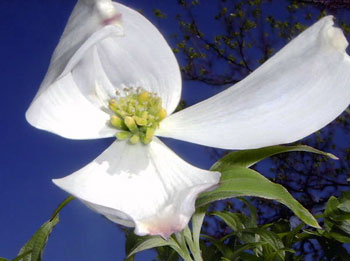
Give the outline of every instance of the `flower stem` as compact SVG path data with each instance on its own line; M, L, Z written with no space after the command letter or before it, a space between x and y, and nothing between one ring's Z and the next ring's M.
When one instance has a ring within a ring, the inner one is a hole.
M71 196L67 197L64 201L61 202L52 215L50 219L51 222L63 208L70 202L75 199L73 196Z
M181 252L181 253L178 252L181 257L186 261L193 261L193 259L192 259L188 248L187 247L183 231L180 232L175 234L176 240L182 251Z

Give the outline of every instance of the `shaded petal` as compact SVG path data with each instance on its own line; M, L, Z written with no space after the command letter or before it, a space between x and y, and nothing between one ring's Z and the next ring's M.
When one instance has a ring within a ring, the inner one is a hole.
M123 24L125 37L120 37L112 35L97 44L97 51L103 67L111 82L119 91L126 87L141 87L150 92L155 92L162 98L163 106L169 114L173 112L179 102L181 94L181 76L178 64L172 51L163 37L157 29L145 18L135 11L119 4L115 4L117 10L121 12L123 16Z
M35 98L26 113L26 118L29 123L38 128L52 132L67 138L80 139L87 139L113 136L116 131L107 125L109 115L105 112L101 110L101 105L97 106L90 103L88 98L81 90L72 76L71 72L80 62L86 53L89 53L96 43L112 34L121 36L123 34L122 29L119 25L109 25L105 26L103 23L105 18L118 14L110 0L79 0L70 17L64 32L56 49L51 60L50 66L43 82ZM93 74L97 77L101 72L97 70ZM95 96L101 96L96 94L98 89L96 86L95 91Z
M163 99L166 108L170 111L174 110L180 98L181 86L181 78L176 60L169 46L156 28L140 14L122 5L106 0L95 1L89 0L80 0L75 7L53 56L48 72L38 92L26 114L26 118L33 126L50 131L67 138L79 139L99 138L113 135L104 119L108 116L106 112L106 102L115 95L115 90L131 86L141 86L148 90L157 92ZM63 132L48 124L60 120L54 125L61 124L66 126L73 123L70 127L63 127L64 130L75 129L80 132L84 132L83 128L86 124L83 117L77 117L74 122L71 118L84 110L83 105L89 107L89 111L95 110L92 115L103 115L94 124L101 124L92 129L97 132L89 131L77 137L75 132ZM94 105L89 105L85 101L77 104L69 103L66 108L64 103L68 99L62 99L62 95L55 97L58 93L62 94L62 90L51 90L63 84L61 83L69 73L73 76L69 79L74 81L74 91L69 90L72 100L76 99L80 102L84 98ZM115 23L111 23L107 18L120 13L123 18L123 27ZM41 108L42 104L48 105L60 103L60 108L65 108L62 112L55 111L59 107L47 108ZM70 114L64 116L65 112ZM59 117L54 114L63 116Z
M52 83L58 79L60 75L68 73L79 61L86 51L94 44L112 33L119 35L123 35L123 29L119 23L109 26L109 29L93 35L105 26L104 19L113 17L121 14L114 9L112 1L108 0L79 0L73 10L58 44L52 56L50 66L37 94L37 96L49 88Z
M160 136L168 137L214 147L229 149L248 149L268 146L296 141L320 129L336 118L350 104L350 59L345 50L348 44L341 30L333 27L333 17L329 16L322 19L301 34L250 75L234 86L211 98L170 116L161 122L161 128L156 134Z
M93 162L71 175L61 179L54 180L54 183L64 190L80 199L91 208L115 222L128 226L135 226L135 233L139 235L160 235L166 238L175 232L182 230L187 224L195 209L195 200L199 193L214 187L218 184L220 176L219 172L211 172L197 168L185 162L161 142L157 137L147 146L141 144L131 145L124 141L115 142Z
M51 85L49 89L45 91L45 95L40 95L28 110L26 116L28 121L34 126L40 129L46 130L64 137L75 139L88 139L92 137L108 137L112 136L116 133L116 129L109 127L109 114L99 109L86 99L82 94L75 83L71 74L69 73Z

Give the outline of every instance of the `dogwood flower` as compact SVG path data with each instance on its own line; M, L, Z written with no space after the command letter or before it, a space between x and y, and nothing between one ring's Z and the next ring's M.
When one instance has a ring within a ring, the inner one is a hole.
M195 105L173 114L181 96L181 75L176 59L163 37L151 23L137 12L123 5L106 0L79 0L70 17L60 41L54 53L46 76L26 115L28 122L38 128L72 139L91 139L118 136L117 140L91 163L69 176L53 181L56 185L78 198L92 209L119 224L135 227L135 233L139 235L160 235L166 238L173 233L182 230L187 224L195 209L195 198L202 192L213 188L219 183L220 173L200 169L185 162L155 136L167 137L218 148L231 149L250 149L296 141L320 129L336 118L350 104L350 60L345 51L348 44L341 30L333 26L332 16L325 17L306 30L246 78L223 92Z

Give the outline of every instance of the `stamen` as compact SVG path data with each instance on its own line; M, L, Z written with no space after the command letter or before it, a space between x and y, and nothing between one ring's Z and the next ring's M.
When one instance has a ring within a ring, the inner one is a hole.
M120 117L116 115L112 115L110 119L110 121L113 127L114 127L121 130L128 130L128 129L124 122Z
M116 137L120 140L129 139L129 144L135 144L141 142L144 144L149 144L152 140L156 130L159 126L160 121L164 119L167 115L166 110L162 106L162 100L155 93L151 93L139 87L135 89L131 87L131 88L123 88L124 97L118 97L109 101L109 107L113 114L110 119L110 124L115 128L121 131L116 134ZM120 96L120 92L116 92L116 96Z
M129 138L129 136L130 138L132 134L130 132L126 131L121 131L123 132L118 132L116 135L116 136L118 139L119 140L124 140Z
M124 122L125 124L131 132L136 133L138 133L138 128L136 124L134 119L132 117L128 116L126 118L125 116Z

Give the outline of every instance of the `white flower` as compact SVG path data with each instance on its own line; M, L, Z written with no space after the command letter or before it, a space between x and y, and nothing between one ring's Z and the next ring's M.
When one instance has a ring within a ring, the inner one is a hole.
M177 62L171 50L157 29L139 13L120 4L105 0L79 0L71 16L61 39L53 55L50 67L39 91L26 114L27 120L34 126L71 139L94 139L114 136L118 131L109 124L111 112L108 108L108 101L115 96L116 89L120 91L127 87L140 87L149 92L154 92L160 97L169 116L162 121L156 132L156 136L168 137L219 148L232 149L249 149L296 141L320 129L337 117L350 104L350 60L345 50L348 44L341 30L333 27L332 17L325 17L301 34L249 76L234 86L211 98L179 112L173 114L181 96L181 77ZM135 226L135 233L139 235L151 234L165 237L184 228L194 211L194 202L199 193L214 187L219 182L220 174L196 168L182 160L155 137L149 145L140 144L132 145L126 141L116 141L94 161L72 175L53 181L60 187L78 198L91 208L115 222L128 226Z

